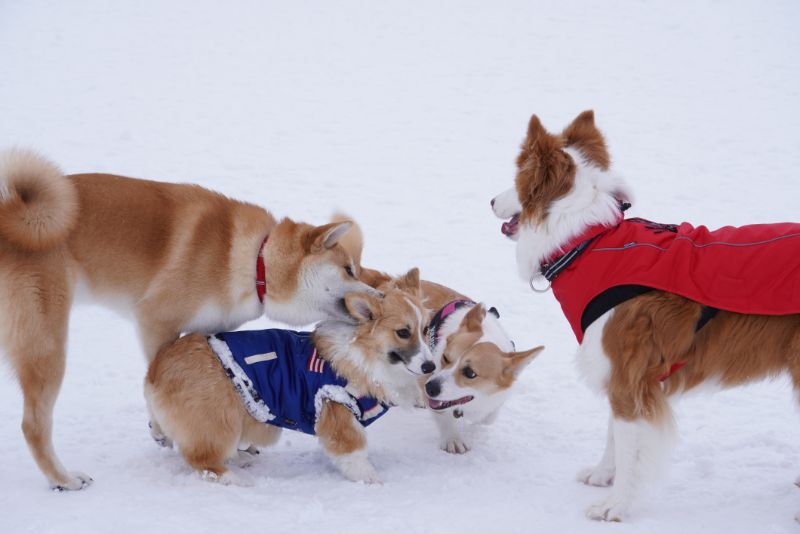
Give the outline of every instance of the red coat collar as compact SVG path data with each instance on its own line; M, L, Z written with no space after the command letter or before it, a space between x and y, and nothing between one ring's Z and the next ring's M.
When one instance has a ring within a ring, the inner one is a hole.
M263 303L266 290L264 257L264 251L269 237L268 235L264 238L257 257L256 270L256 290L260 302Z

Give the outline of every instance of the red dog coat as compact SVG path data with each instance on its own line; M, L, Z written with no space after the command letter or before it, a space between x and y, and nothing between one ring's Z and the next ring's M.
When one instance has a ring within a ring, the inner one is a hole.
M677 225L663 225L640 219L627 219L612 227L593 227L566 246L571 251L541 268L551 281L553 291L579 342L583 339L584 331L598 315L588 318L585 313L593 300L611 288L622 286L637 286L675 293L713 308L748 314L777 315L800 313L800 223L761 224L738 227L724 227L711 232L704 226L694 227L687 223ZM627 298L643 293L634 291Z

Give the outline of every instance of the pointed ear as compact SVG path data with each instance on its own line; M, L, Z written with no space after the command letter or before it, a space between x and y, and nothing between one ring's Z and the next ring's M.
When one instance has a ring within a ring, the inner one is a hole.
M350 293L344 296L345 307L350 315L360 323L365 323L373 320L377 316L380 309L380 302L378 298L366 293Z
M351 256L356 266L360 265L363 248L363 233L359 224L349 217L341 213L334 213L331 219L331 223L344 223L348 222L352 224L350 230L345 232L338 240L339 245L343 247Z
M524 369L544 348L544 346L539 346L527 351L516 352L508 353L508 360L504 368L503 372L512 375L515 379Z
M486 314L486 310L483 304L477 304L466 314L462 320L461 326L470 332L482 332L482 323Z
M341 222L331 223L313 228L308 237L308 241L310 244L310 250L315 253L334 247L345 233L350 229L353 223L350 221L343 221Z
M526 142L530 146L534 145L539 138L543 136L547 135L547 133L536 114L533 114L530 119L528 127Z
M420 287L420 276L418 268L414 267L397 280L397 286L399 290L412 292L419 291Z
M586 128L595 128L595 119L593 110L585 110L578 115L567 128L579 127Z

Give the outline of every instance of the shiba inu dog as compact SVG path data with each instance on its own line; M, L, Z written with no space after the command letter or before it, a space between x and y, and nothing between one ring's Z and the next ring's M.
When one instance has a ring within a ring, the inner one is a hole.
M52 411L64 374L67 325L75 293L84 291L103 301L112 301L136 321L147 360L152 360L159 348L174 341L181 332L229 330L264 313L273 319L301 326L331 315L345 316L340 300L350 291L374 291L355 277L358 267L349 253L336 244L352 224L346 221L316 226L285 219L278 222L266 210L193 185L163 183L101 174L64 175L53 163L29 151L13 150L0 154L0 345L14 369L24 396L23 432L34 458L53 488L64 490L82 489L92 481L86 474L68 471L59 460L52 445ZM163 438L156 424L153 437Z
M723 228L713 231L688 224L661 224L641 219L626 219L622 213L630 206L631 196L625 182L611 170L608 150L591 111L582 112L561 134L548 133L534 114L517 160L516 185L491 200L495 214L503 220L502 233L515 240L519 274L537 291L553 290L580 344L578 367L591 387L606 394L612 406L606 450L597 466L582 471L577 478L588 485L613 486L609 496L586 510L591 519L620 521L658 467L674 432L671 399L702 384L729 387L788 371L800 392L800 283L800 224L786 223Z
M349 480L372 483L381 481L367 457L364 427L395 405L415 406L422 401L417 377L435 367L423 336L426 320L419 293L419 273L414 269L397 280L381 286L382 297L366 293L347 293L343 305L349 316L323 320L312 334L282 331L236 332L208 337L198 334L187 335L161 350L151 364L145 382L145 394L152 417L178 445L185 460L206 478L227 483L242 483L246 480L228 470L224 460L241 458L243 449L273 444L283 427L315 434L337 468Z

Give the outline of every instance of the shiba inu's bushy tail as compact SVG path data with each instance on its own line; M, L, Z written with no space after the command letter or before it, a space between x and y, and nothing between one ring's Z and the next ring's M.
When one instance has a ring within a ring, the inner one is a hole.
M62 173L56 165L33 151L18 149L10 149L0 153L0 239L4 239L21 248L30 251L43 250L65 239L76 223L78 211L78 198L75 186Z

